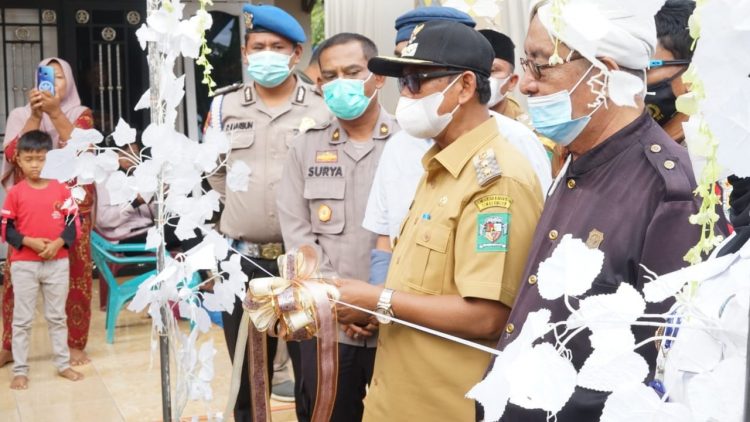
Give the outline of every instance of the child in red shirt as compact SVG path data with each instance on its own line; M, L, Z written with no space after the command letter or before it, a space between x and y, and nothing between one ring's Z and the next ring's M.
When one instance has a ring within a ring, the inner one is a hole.
M75 215L71 212L74 203L67 187L57 181L40 178L47 152L52 149L52 140L46 133L37 130L28 132L21 136L17 145L17 163L24 175L24 180L17 184L9 191L2 209L2 236L16 251L12 254L9 262L14 291L14 302L12 344L14 359L12 389L28 389L28 366L27 361L32 323L38 294L41 288L44 303L44 312L48 327L54 355L53 361L62 377L74 381L82 379L83 375L70 367L65 307L69 285L69 273L68 250L76 239Z

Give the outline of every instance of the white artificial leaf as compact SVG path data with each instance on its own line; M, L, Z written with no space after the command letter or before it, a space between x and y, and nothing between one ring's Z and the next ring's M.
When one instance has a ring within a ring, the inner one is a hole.
M102 134L98 130L94 129L88 129L74 128L70 135L71 137L68 141L68 145L73 146L78 149L86 149L93 145L99 144L104 138Z
M154 293L152 289L154 285L155 276L151 276L139 286L133 299L128 305L127 309L134 312L141 312L145 307L151 303L154 297Z
M189 272L194 272L200 270L211 270L216 266L216 262L214 254L214 247L209 243L203 242L192 248L185 253L185 262L187 265Z
M724 360L715 367L713 371L698 374L689 381L686 390L689 404L696 421L741 421L743 414L746 360L743 356Z
M597 391L610 392L628 385L643 382L649 371L648 364L642 356L634 351L613 355L604 350L595 350L584 363L578 375L578 385L582 387Z
M608 396L601 416L600 422L686 422L693 421L690 410L682 404L676 403L664 403L653 389L642 384L634 384L626 388L618 389Z
M213 246L214 250L214 255L217 260L224 260L228 253L228 244L226 239L214 230L210 230L206 235L203 242L209 243Z
M577 373L571 362L559 355L554 346L548 343L541 343L518 357L509 368L507 372L511 387L510 402L528 409L541 409L554 414L560 411L567 402L575 390Z
M572 296L578 296L589 290L596 276L600 273L604 259L604 255L599 249L592 249L579 239L574 239L570 234L566 234L562 238L550 257L540 264L537 272L539 293L543 299L554 300L565 294Z
M724 271L739 258L733 254L709 260L660 276L653 281L645 284L643 289L645 298L648 302L659 303L676 294L677 294L688 281L701 281L709 279Z
M136 104L134 108L134 111L136 111L144 109L149 109L150 107L150 89L149 87L142 95L139 100Z
M206 310L200 307L193 306L194 316L193 320L200 331L204 333L208 332L210 328L211 322L210 318Z
M90 152L82 152L77 158L75 165L75 172L78 183L85 184L89 184L94 182L96 178L97 172L96 156Z
M161 315L159 301L152 301L149 306L148 314L152 319L152 323L154 327L158 332L164 329L164 323Z
M488 422L493 421L498 421L503 415L510 396L510 385L505 373L506 369L502 355L497 357L492 367L484 379L477 384L466 394L466 398L475 400L483 407L484 413L484 420Z
M156 227L153 227L148 230L147 234L146 243L146 249L153 250L158 248L162 243L162 239Z
M233 192L246 192L248 188L250 173L251 175L251 169L244 161L236 160L230 167L226 177L226 185L229 190Z
M219 296L215 293L204 293L203 298L203 306L208 310L212 312L219 312L224 311L221 301Z
M74 200L78 202L82 202L86 197L86 190L79 186L76 186L72 188L71 187L70 192L71 196Z
M711 335L705 331L705 327L695 326L694 323L682 324L669 352L669 358L674 367L682 371L696 373L700 373L710 371L719 363L722 358L722 345Z
M77 159L75 149L71 148L63 148L59 149L54 149L47 152L45 162L40 175L42 178L58 180L62 183L69 181L75 177L76 161Z
M578 310L570 315L568 321L572 327L577 327L582 325L586 325L590 328L609 327L620 325L629 325L637 319L646 310L646 304L639 292L632 285L621 282L616 293L591 296L580 301Z
M230 142L228 137L224 131L219 128L210 125L206 130L203 139L204 144L209 144L214 146L217 151L221 154L225 154L229 152L230 146Z
M122 147L128 144L135 142L136 138L136 130L132 128L121 118L120 118L114 132L112 134L113 139L118 147Z
M125 173L119 172L112 172L104 185L108 193L110 205L118 205L130 203L137 197L137 193L134 187L135 181L133 177L128 177Z
M175 230L175 234L178 238L178 239L183 241L186 240L191 239L196 237L195 230L199 225L190 219L183 217L179 219L177 226Z
M623 353L632 350L635 345L635 337L630 326L622 325L621 326L613 325L611 326L603 326L591 329L590 340L592 348L598 351L603 351L613 355Z

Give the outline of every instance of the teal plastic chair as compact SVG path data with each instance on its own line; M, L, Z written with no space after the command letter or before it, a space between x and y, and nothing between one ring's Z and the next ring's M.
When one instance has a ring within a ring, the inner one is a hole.
M92 255L99 273L100 281L104 280L109 288L106 313L106 340L108 344L114 344L114 334L117 317L126 303L133 299L140 285L150 277L156 274L156 270L152 270L140 275L135 276L123 282L122 284L118 283L109 264L126 265L152 263L156 262L155 251L146 249L145 243L129 244L118 244L110 242L97 233L91 232ZM136 252L144 254L136 256L121 256L125 252Z
M156 252L152 249L146 249L145 243L122 244L112 243L93 230L91 236L92 252L93 258L99 272L100 282L103 277L108 287L108 293L105 328L107 333L106 338L108 344L114 344L114 333L117 317L125 304L134 298L140 285L150 277L157 274L157 270L152 270L128 279L122 283L118 283L113 272L110 264L125 265L156 263ZM199 273L194 273L191 280L186 285L193 289L202 282ZM137 252L143 255L131 256L121 256L126 252ZM194 324L191 320L191 330Z

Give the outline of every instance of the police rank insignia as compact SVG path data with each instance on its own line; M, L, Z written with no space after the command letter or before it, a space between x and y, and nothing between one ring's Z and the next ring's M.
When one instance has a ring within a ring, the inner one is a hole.
M318 218L320 221L325 223L331 220L332 216L332 212L331 208L327 205L324 204L319 207L318 212Z
M472 162L476 172L477 180L480 186L484 186L501 175L501 170L498 163L493 149L489 149L482 152L473 157Z
M338 159L338 150L325 150L323 151L316 151L315 162L318 163L337 163Z
M507 252L510 217L510 213L479 213L477 221L476 248L476 252Z

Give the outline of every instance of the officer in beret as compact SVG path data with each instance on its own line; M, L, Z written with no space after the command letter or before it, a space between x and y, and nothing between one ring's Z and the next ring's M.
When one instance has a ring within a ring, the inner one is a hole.
M231 141L231 149L226 158L229 169L242 161L250 170L249 185L245 191L233 191L226 188L227 171L223 168L208 179L212 187L221 194L224 206L219 225L220 230L232 247L259 265L263 271L245 260L241 260L243 269L250 279L278 274L276 258L284 252L275 199L284 161L292 139L301 132L329 120L330 116L321 97L309 86L292 73L302 53L305 34L301 26L290 14L275 6L246 4L243 8L243 18L246 31L242 55L251 83L236 84L218 91L212 103L208 124L225 132ZM251 421L251 404L246 357L244 371L234 416L236 421ZM229 354L233 355L242 313L241 302L236 299L233 313L222 314ZM275 338L268 338L269 381L271 377L272 363L277 343Z
M406 46L415 27L428 21L433 21L437 20L446 21L454 21L465 25L473 29L477 23L466 13L451 7L435 6L429 6L427 7L419 7L405 13L397 18L395 22L396 36L395 55L400 57L402 49Z
M473 419L474 404L463 396L482 375L491 357L486 353L391 322L392 316L436 330L489 345L499 338L512 305L536 224L542 208L542 195L539 181L529 162L501 133L496 119L492 118L486 105L490 97L489 82L493 57L492 47L479 33L463 24L449 21L431 21L416 26L400 58L380 57L369 59L368 68L374 73L398 78L401 92L396 114L400 128L416 138L434 139L435 143L422 157L424 173L398 237L384 286L353 280L340 280L341 301L376 311L380 323L379 340L372 381L365 402L364 422L465 421ZM368 315L339 305L337 309L340 322L362 324L371 320Z

